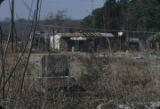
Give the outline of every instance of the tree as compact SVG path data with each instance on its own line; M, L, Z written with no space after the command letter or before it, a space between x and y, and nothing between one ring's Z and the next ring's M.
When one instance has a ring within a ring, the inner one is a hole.
M0 0L0 5L3 1L5 0Z
M90 15L85 18L84 19L81 23L81 26L88 27L100 28L111 29L115 28L118 29L119 27L118 25L119 21L118 23L119 19L119 6L116 1L117 0L108 0L104 5L102 8L100 8L93 10L92 15ZM94 23L92 23L93 21L94 19Z
M81 21L81 27L89 28L93 27L92 22L93 17L90 15L86 17Z
M159 24L160 26L160 19L159 21L160 15L160 0L107 0L102 8L95 9L92 13L92 16L90 15L86 17L82 20L81 25L83 27L90 27L99 28L110 29L131 30L151 31L159 31L160 29ZM95 26L91 23L94 18L95 22Z
M132 0L130 3L128 8L130 12L129 15L130 22L130 26L131 28L129 29L140 30L149 31L158 30L160 29L158 25L160 24L159 18L160 8L159 2L156 0Z
M120 8L117 2L115 1L117 0L108 0L104 5L104 15L103 13L104 17L105 28L103 29L119 29L119 26L120 22L119 24L120 12Z

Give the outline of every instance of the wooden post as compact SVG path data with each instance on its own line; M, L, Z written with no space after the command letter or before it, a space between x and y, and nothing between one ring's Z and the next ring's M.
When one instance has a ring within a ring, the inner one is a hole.
M111 52L111 46L109 38L107 38L107 40L110 52Z

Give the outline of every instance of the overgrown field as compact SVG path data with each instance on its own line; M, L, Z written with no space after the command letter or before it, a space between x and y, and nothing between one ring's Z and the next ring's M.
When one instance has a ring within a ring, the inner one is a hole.
M137 103L156 102L160 100L160 72L160 58L157 52L121 52L109 53L106 52L102 53L93 54L83 53L60 53L67 55L69 59L69 68L70 74L74 79L76 86L72 87L69 86L64 88L61 82L61 85L58 80L47 80L43 82L36 78L41 77L41 57L45 54L32 54L25 79L23 93L21 99L15 95L17 85L18 87L18 79L20 74L18 72L21 68L17 69L17 73L15 73L14 78L9 81L11 81L8 87L13 87L8 89L8 99L0 100L1 105L7 108L11 108L22 109L24 108L29 109L117 109L120 104L132 104ZM58 87L52 84L59 84L59 87Z

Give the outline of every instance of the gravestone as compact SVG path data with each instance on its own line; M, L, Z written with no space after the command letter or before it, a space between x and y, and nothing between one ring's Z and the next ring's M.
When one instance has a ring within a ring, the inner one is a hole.
M44 55L42 58L41 62L43 63L41 63L42 67L41 65L42 69L42 76L45 77L52 77L65 76L69 76L69 72L68 67L69 69L68 64L68 59L66 55Z

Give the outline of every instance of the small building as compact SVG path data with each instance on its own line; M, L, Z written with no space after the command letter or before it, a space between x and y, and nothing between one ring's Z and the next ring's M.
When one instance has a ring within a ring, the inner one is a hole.
M144 44L142 40L139 39L141 38L135 37L131 37L133 38L129 38L129 47L132 49L141 50L139 51L144 51L145 49L145 48Z
M114 38L114 35L111 33L87 33L81 32L77 32L75 33L59 33L55 35L50 37L50 46L52 50L56 50L69 51L96 51L100 49L102 49L108 47L109 47L110 40Z

